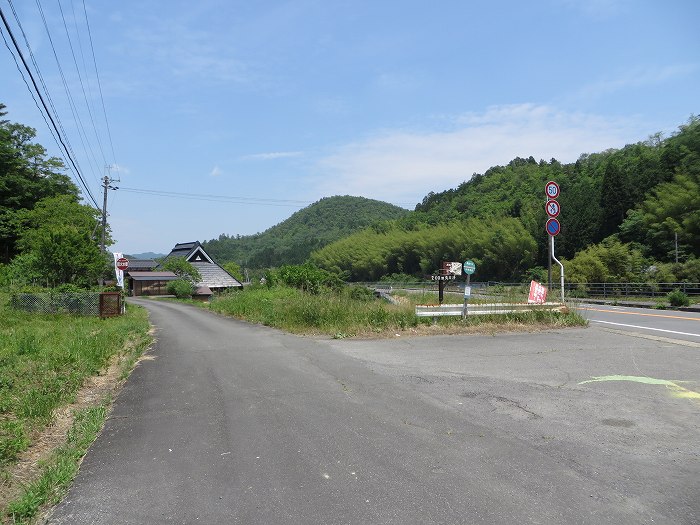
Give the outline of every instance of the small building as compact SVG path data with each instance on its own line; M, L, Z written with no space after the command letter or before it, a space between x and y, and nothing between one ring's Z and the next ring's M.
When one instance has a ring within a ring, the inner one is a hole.
M199 272L202 278L201 282L195 283L196 288L206 287L213 293L224 291L233 288L243 288L243 284L228 273L211 258L206 252L200 243L198 241L186 243L178 243L165 258L164 261L172 257L182 257L196 268Z
M194 292L192 297L193 299L205 302L210 300L213 295L213 293L209 287L205 286L198 286Z
M167 286L169 282L178 279L177 275L172 272L168 271L157 272L153 271L133 271L129 268L125 273L125 277L128 284L128 295L133 296L154 296L167 294Z

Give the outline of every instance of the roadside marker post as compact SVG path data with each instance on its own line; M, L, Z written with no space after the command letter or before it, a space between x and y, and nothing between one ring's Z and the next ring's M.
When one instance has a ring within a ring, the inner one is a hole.
M469 298L471 294L470 277L476 271L476 267L475 263L471 260L467 260L462 264L463 270L467 277L464 293L464 300L463 313L462 315L463 319L467 317L468 308L468 304Z

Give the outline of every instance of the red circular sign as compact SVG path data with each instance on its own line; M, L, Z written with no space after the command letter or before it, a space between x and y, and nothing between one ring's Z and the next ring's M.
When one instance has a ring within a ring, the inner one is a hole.
M546 195L549 199L555 199L559 196L560 190L559 185L554 181L548 181L545 187L545 191Z
M116 265L117 269L124 271L124 270L128 269L129 263L128 259L121 257L123 258L119 258L116 262Z
M555 236L559 234L560 232L560 224L558 220L554 218L549 218L546 224L546 229L547 233L551 236Z
M559 203L555 200L548 200L547 204L546 205L546 212L548 216L554 218L558 216L561 210Z

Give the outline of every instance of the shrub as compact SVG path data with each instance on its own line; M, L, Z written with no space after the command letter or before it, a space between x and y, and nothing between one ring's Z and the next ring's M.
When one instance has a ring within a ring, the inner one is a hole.
M194 287L188 280L184 279L178 279L169 282L167 286L167 292L175 296L180 299L191 298L194 291Z
M682 306L689 306L690 302L689 297L684 293L677 289L667 294L667 298L671 306L679 307Z
M308 263L301 265L285 265L276 270L268 272L265 277L267 286L272 286L280 284L300 289L313 294L319 293L323 288L340 289L344 283L334 274Z
M374 292L368 288L361 286L353 286L349 288L349 294L350 298L355 300L368 302L375 300Z

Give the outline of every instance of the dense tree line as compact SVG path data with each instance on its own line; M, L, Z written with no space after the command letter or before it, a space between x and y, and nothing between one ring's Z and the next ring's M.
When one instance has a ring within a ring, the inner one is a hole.
M537 246L535 240L516 218L495 218L491 220L470 218L431 226L402 227L399 223L385 224L359 232L314 253L310 259L314 264L354 281L375 281L388 274L424 275L436 272L442 261L462 261L467 257L477 260L480 269L479 279L508 280L513 275L519 275L535 264Z
M97 242L101 235L100 212L94 208L81 204L79 189L64 172L64 165L60 159L48 156L44 146L33 142L36 132L33 128L4 119L6 113L4 104L0 104L0 284L14 283L20 285L34 283L46 285L74 284L80 286L94 285L105 270L106 259Z

